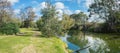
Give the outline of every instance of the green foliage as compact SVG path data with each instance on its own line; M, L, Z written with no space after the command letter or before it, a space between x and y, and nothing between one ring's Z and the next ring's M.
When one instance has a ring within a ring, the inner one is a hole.
M31 28L36 28L37 27L36 22L31 22L30 25Z
M86 29L85 26L88 18L86 14L83 12L79 12L81 13L69 15L71 16L69 17L73 19L75 23L74 22L74 26L71 27L69 31L71 31L69 33L73 32L74 30L74 33L78 33L76 31L82 30L82 31Z
M5 34L17 34L15 33L19 32L18 24L19 26L18 21L18 20L14 18L13 19L14 15L13 11L11 7L11 3L7 0L0 0L0 5L1 3L0 8L0 33ZM16 23L17 23L17 24L16 25Z
M56 14L57 14L54 6L50 5L51 6L47 6L47 8L42 9L42 12L40 12L44 15L40 18L42 19L40 19L36 22L37 26L42 33L44 35L49 36L47 37L55 35L59 33L59 31L61 31L59 22L57 16L56 18Z
M11 23L13 22L9 23L3 23L0 27L0 33L5 34L12 35L13 34L17 34L15 33L19 32L19 28L17 24L15 23Z
M29 28L30 27L34 27L35 25L34 26L33 22L36 16L34 10L33 12L33 8L30 6L28 7L27 7L23 9L22 8L20 13L21 23L21 27Z
M5 0L0 0L0 25L1 27L2 23L6 23L10 22L12 17L13 17L13 12L11 7L11 3L9 1Z
M74 21L75 23L74 19L70 18L70 16L66 14L63 14L63 19L61 21L61 26L63 31L61 32L67 33L68 32L70 28L74 26Z
M70 16L65 14L63 15L63 19L61 20L60 21L56 15L57 13L54 6L50 6L52 7L48 7L44 9L42 9L42 14L44 15L40 18L42 19L40 19L36 22L37 26L42 33L43 34L49 37L49 36L58 35L63 35L63 34L68 32L68 28L69 29L74 25L74 21L71 17L70 19Z
M58 34L59 33L61 29L60 28L60 24L57 20L59 19L53 18L49 19L49 22L46 23L46 20L41 19L36 22L37 26L37 28L41 31L43 35L50 36L52 36L56 34L54 33Z
M11 22L15 23L20 27L21 26L21 22L19 18L11 18Z
M78 25L83 25L84 23L87 19L88 18L87 15L82 12L81 12L77 14L73 14L69 16L75 20L75 24Z
M101 25L99 29L102 30L99 32L107 31L104 33L109 32L111 32L109 33L114 32L120 32L116 29L120 29L116 27L119 27L120 21L120 15L119 17L120 13L118 12L120 12L119 8L120 9L119 3L118 5L117 0L94 0L94 1L93 5L92 3L89 10L88 11L90 12L90 16L98 14L96 15L98 15L100 19L105 20L105 21L102 26ZM97 29L96 28L96 30L97 30Z
M40 20L37 20L36 25L37 23L37 28L41 31L42 28L44 23L43 24L42 19L38 19Z

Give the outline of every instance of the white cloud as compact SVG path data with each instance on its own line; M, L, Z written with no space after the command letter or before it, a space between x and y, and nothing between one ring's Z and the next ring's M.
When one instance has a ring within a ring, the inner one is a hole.
M40 3L41 10L42 9L47 7L46 3L47 4L46 2L44 2Z
M44 2L40 3L40 4L35 6L33 9L33 11L38 12L42 9L46 8L47 6L46 7L46 2Z
M37 1L33 1L33 5L35 2L35 4L39 4L33 7L33 11L37 13L36 14L38 17L42 15L39 14L41 9L47 8L46 2L44 2L38 3Z
M14 12L15 14L19 14L20 13L20 9L15 9Z
M35 1L30 2L33 4L39 4L37 3L39 2Z
M18 2L20 1L18 0L9 0L7 1L11 2L12 6L13 5Z
M59 18L60 21L62 19L63 11L64 10L59 9L55 11L59 13L57 15Z
M98 14L94 14L94 15L91 16L93 17L89 17L88 21L91 22L102 23L106 20L99 18L99 15Z
M120 4L120 1L118 1L118 4Z
M64 9L64 13L70 15L72 14L72 11L68 9Z
M63 3L61 2L57 2L56 4L55 2L56 9L64 9L65 7Z
M75 14L77 14L81 12L81 10L75 10Z
M71 13L72 15L71 9L70 11L68 7L64 5L65 4L61 2L57 2L54 4L56 8L57 13L58 11L60 16L61 15L62 17L63 12L66 14L70 15Z
M38 11L37 8L34 7L33 10L34 12Z
M89 8L89 7L93 2L93 0L86 0L86 3L85 3L88 8Z
M52 4L56 6L56 12L58 12L58 16L61 17L63 15L63 11L65 14L71 15L69 14L72 14L71 10L69 10L69 8L65 6L62 2L57 2L54 4ZM47 8L46 3L47 2L43 2L41 3L37 6L32 9L36 12L38 12L42 9Z

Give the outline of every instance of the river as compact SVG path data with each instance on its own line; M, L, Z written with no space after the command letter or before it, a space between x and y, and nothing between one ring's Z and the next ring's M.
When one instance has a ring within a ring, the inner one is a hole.
M88 33L84 35L82 35L84 34L80 32L79 34L66 35L65 37L61 37L62 40L66 43L67 43L69 49L73 50L74 52L72 53L77 53L75 51L80 49L85 48L85 49L79 51L78 53L120 53L120 35L106 34L98 34ZM88 47L89 46L91 47ZM86 48L87 47L89 48Z

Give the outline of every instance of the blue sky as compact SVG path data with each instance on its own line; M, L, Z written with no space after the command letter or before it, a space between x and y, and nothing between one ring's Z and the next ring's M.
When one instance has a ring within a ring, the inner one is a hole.
M59 16L60 16L64 13L69 14L69 15L74 13L78 14L76 13L83 12L88 15L90 13L86 11L89 9L89 5L93 3L94 0L47 0L49 1L50 1L52 5L56 6L56 11L59 12ZM15 15L16 14L19 14L20 10L20 9L24 9L25 7L32 6L33 8L33 9L38 17L43 15L40 13L40 10L46 7L45 2L46 0L7 0L10 1L14 10ZM89 20L91 21L95 19L94 17L97 17L95 16L91 17ZM119 4L120 2L120 1L118 2Z
M59 16L60 16L64 13L69 14L69 15L75 13L77 14L78 13L82 11L83 12L87 14L88 16L89 13L87 11L89 7L89 5L94 1L92 0L47 0L49 1L50 1L52 5L56 6L56 11L59 12ZM46 7L45 2L46 0L7 0L10 1L12 4L12 8L13 6L14 12L15 14L19 14L21 8L22 9L23 9L28 6L32 6L33 8L33 9L38 17L43 15L40 13L40 10Z
M69 15L75 13L76 13L76 14L80 12L84 12L85 14L89 15L89 12L86 11L89 9L89 5L93 3L94 1L95 0L47 0L49 1L50 1L52 5L56 6L56 11L59 12L58 16L60 16L64 13L69 14ZM34 11L35 11L36 15L39 17L43 15L40 13L40 10L46 7L45 2L46 1L48 1L46 0L7 0L10 1L14 10L14 12L16 15L20 13L20 9L24 9L25 7L32 6ZM96 15L91 17L90 18L89 20L90 22L95 20L96 19L94 18L99 19L95 17L98 17ZM120 1L118 2L119 4L120 2ZM39 19L38 17L37 19L35 20Z
M77 9L84 10L85 12L86 8L86 0L80 0L78 3L78 0L73 0L75 1L69 0L51 0L51 2L53 5L58 2L59 2L63 3L67 8L68 6L70 10L79 10ZM15 9L16 7L16 10L19 6L23 5L27 6L31 6L35 7L37 2L38 4L38 5L43 2L45 2L45 0L18 0L18 2L17 2L13 5ZM79 4L79 2L80 2L80 3ZM33 5L33 3L34 3L34 4ZM85 6L85 7L84 8L84 6Z
M58 11L66 12L67 13L71 14L81 12L79 11L86 12L87 14L87 10L89 7L88 6L93 2L90 0L51 0L51 4L52 2L52 5L58 6L56 7ZM19 13L20 9L23 8L27 7L28 6L32 6L37 14L38 14L38 10L40 12L39 10L42 8L46 7L45 6L44 4L46 0L9 0L12 4L15 11L13 12L18 13ZM49 1L50 1L50 0L47 0Z

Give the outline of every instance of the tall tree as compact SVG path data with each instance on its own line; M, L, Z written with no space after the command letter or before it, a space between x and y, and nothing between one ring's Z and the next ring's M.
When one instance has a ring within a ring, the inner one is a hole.
M11 36L12 34L16 34L17 32L19 32L19 28L18 28L18 25L16 25L15 21L14 21L15 19L14 19L14 13L13 13L13 10L12 10L11 3L8 0L0 0L0 33L2 33L2 34L10 34ZM14 19L14 20L13 20Z
M22 23L22 26L20 27L26 27L27 28L32 26L32 21L33 23L35 16L36 18L35 12L34 12L32 7L30 5L29 7L25 7L27 8L21 10L20 14Z
M46 2L47 8L45 8L41 10L42 12L41 11L42 15L41 19L37 21L37 25L39 29L42 33L42 34L50 36L55 35L55 32L57 35L57 29L59 29L57 23L58 25L58 20L56 16L57 15L56 12L55 7L51 5L51 4Z
M42 9L42 12L41 13L43 14L41 18L39 18L41 19L37 21L37 25L39 29L42 33L43 34L49 37L55 35L65 35L63 34L68 32L66 31L73 26L73 21L75 21L71 18L69 17L71 16L64 14L62 17L64 18L61 20L59 20L57 16L58 11L57 13L56 10L54 6L48 3L45 4L47 4L47 8Z
M79 29L81 25L82 26L85 25L85 21L86 23L88 18L87 15L82 12L81 12L77 14L73 14L69 16L75 20L75 24L73 28Z
M70 28L74 26L74 24L75 20L71 18L70 17L69 15L65 14L63 14L63 19L61 21L61 26L63 31L62 32L64 33L68 33Z
M91 5L89 10L90 14L91 15L98 14L99 16L99 18L101 18L105 20L105 23L103 28L106 29L103 31L110 32L115 32L116 31L116 27L115 26L117 22L118 17L116 17L116 13L119 12L120 12L120 7L118 3L118 0L94 0L94 3Z
M5 0L0 0L0 24L5 23L3 22L7 22L11 20L13 14L11 13L13 12L11 7L11 3L9 1Z
M19 27L24 27L24 21L26 16L25 13L24 9L21 9L20 12L19 16L20 15L21 26Z

